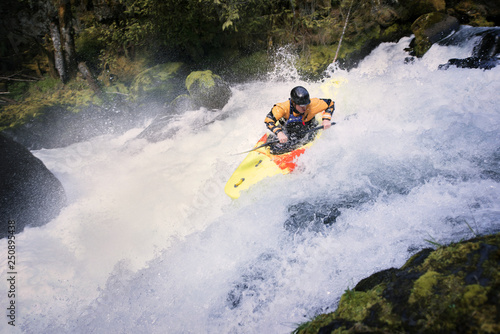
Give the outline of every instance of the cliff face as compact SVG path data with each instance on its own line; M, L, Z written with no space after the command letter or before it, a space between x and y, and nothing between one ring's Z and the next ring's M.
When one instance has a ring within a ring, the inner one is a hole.
M424 249L415 255L400 269L392 268L375 274L359 282L355 289L344 292L336 312L321 315L298 328L294 333L330 333L336 330L343 333L373 332L446 333L498 333L500 329L500 275L498 270L500 263L500 233L454 244L434 250Z

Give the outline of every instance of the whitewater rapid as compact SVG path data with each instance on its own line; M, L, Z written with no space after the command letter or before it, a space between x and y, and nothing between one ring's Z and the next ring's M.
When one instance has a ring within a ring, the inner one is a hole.
M436 69L450 59L470 56L473 45L435 46L422 58L407 62L409 37L397 43L384 43L350 72L335 69L321 82L302 82L293 68L272 73L268 80L236 85L231 100L218 114L198 109L172 119L172 125L180 129L173 137L153 144L136 137L148 124L121 135L105 135L64 148L33 151L63 183L69 202L58 217L43 227L29 228L17 236L17 327L10 327L5 316L0 323L0 332L49 333L287 333L320 312L334 311L342 293L376 271L399 266L420 249L500 231L500 67L486 71L451 67L445 71ZM291 87L303 84L313 96L335 99L334 125L300 159L297 173L264 180L233 201L223 191L225 182L244 157L233 154L250 149L265 131L263 120L274 103L287 100ZM7 259L1 258L0 267L6 277ZM1 300L4 308L7 288L4 283ZM0 249L7 250L6 240L0 240Z

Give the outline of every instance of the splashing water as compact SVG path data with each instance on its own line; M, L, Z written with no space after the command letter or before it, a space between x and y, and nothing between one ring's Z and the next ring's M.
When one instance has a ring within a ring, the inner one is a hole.
M407 38L397 43L382 44L355 69L349 72L337 70L322 82L304 83L291 78L248 83L233 87L233 97L222 112L230 117L200 126L207 111L196 110L172 121L181 129L170 139L155 143L135 138L143 129L134 129L121 136L103 136L64 148L34 152L63 183L70 202L57 218L43 227L29 228L17 237L18 264L17 331L31 333L227 333L289 332L318 313L334 310L343 291L354 286L361 279L377 271L400 266L420 248L432 246L426 239L441 244L499 231L500 205L500 110L500 67L488 71L453 68L442 72L436 69L450 58L467 56L473 46L434 46L425 57L405 65ZM223 193L224 184L243 157L231 154L251 148L265 130L263 119L274 103L287 100L290 89L298 83L307 87L312 95L336 100L335 124L300 158L298 172L264 180L233 201ZM2 333L9 327L5 320L0 323ZM0 248L7 249L6 240L0 240ZM7 267L5 259L0 262L2 270Z

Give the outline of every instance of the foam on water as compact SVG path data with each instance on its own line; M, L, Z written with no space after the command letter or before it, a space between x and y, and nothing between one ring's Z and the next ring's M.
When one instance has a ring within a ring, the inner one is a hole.
M62 182L70 202L57 218L43 227L28 229L17 237L19 265L18 329L25 332L90 333L228 333L289 332L319 312L334 310L343 291L377 270L400 266L415 252L434 243L444 243L500 230L499 144L500 67L488 71L451 68L445 72L436 69L450 58L468 55L472 46L434 46L424 58L405 65L407 38L397 43L383 44L351 72L337 70L322 82L309 83L294 81L294 76L273 76L272 80L233 86L233 97L222 112L228 117L216 120L205 110L196 110L172 121L180 129L172 138L154 144L135 138L142 129L135 129L121 136L104 136L64 148L34 152ZM286 100L291 88L299 83L307 87L312 95L336 99L335 125L300 158L298 173L265 180L233 201L223 193L223 185L244 156L231 155L251 148L264 131L263 119L274 103ZM334 211L339 213L332 225L317 224L318 219ZM300 216L300 226L294 229L285 228L285 222ZM7 330L6 321L1 321L0 330ZM6 250L6 240L0 240L0 247ZM1 269L6 268L6 259L1 259Z

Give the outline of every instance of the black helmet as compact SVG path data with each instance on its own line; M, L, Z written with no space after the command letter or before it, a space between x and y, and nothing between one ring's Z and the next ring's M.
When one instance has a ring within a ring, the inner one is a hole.
M310 97L308 92L305 88L301 86L296 86L298 87L293 88L290 93L291 99L295 104L302 105L306 105L310 104Z

